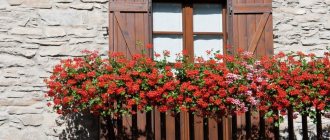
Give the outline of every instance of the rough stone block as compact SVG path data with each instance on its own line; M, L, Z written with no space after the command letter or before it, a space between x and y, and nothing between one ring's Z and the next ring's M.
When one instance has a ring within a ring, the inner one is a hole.
M310 38L304 38L306 39L302 39L301 42L303 46L311 46L319 44L319 43L318 39Z
M287 13L288 13L296 15L301 15L306 14L306 10L303 8L296 8L286 7L283 7L279 8L282 12Z
M50 0L25 0L24 3L25 6L36 8L47 9L53 8L52 7Z
M22 121L23 125L28 126L38 126L42 125L43 120L44 122L44 117L41 115L35 114L31 115L33 114L27 114L29 115L24 115L18 118Z
M327 32L320 32L320 33L319 36L320 34L320 39L323 39L330 40L330 32L329 31Z
M8 119L8 116L9 114L5 112L0 112L0 121L3 121Z
M80 56L84 55L80 52L87 49L90 50L96 50L100 52L100 54L106 54L107 50L105 46L95 45L74 45L74 46L56 47L57 46L42 47L39 52L40 56Z
M69 6L74 9L81 10L92 10L93 8L93 4L76 4Z
M31 93L21 92L17 92L9 91L5 93L4 93L7 98L22 98L30 94Z
M2 64L8 66L31 66L35 65L34 61L20 56L11 55L7 54L1 54L0 57L0 64Z
M4 52L8 54L15 55L23 56L27 58L33 58L31 57L35 56L37 50L35 49L25 49L18 47L14 47L16 48L0 48L0 52Z
M89 3L105 3L109 1L110 0L81 0L82 2Z
M100 26L98 27L105 25L103 26L108 26L107 23L108 16L107 12L103 12L97 11L94 10L93 12L89 12L88 11L87 16L84 17L84 23L88 25L95 26Z
M42 29L36 28L19 27L16 27L9 31L10 34L19 35L34 35L41 36L42 34Z
M74 1L75 0L56 0L57 3L70 3Z
M6 9L7 6L9 6L8 2L5 0L0 0L0 10Z
M26 40L27 43L36 44L43 46L60 46L66 43L67 42L62 41L52 40L47 40L33 39L30 39Z
M63 28L55 27L46 27L44 30L45 36L48 37L52 38L55 37L62 37L66 36L66 33L64 29Z
M96 30L89 30L85 28L73 28L69 31L68 32L69 35L73 35L74 37L81 38L91 38L96 37L97 33Z
M40 114L44 111L41 109L37 109L29 107L19 107L9 106L7 109L8 113L12 115L13 114L17 115L26 114Z
M9 5L13 6L17 6L21 5L24 1L25 0L7 0L9 4Z
M83 16L86 15L85 11L79 11L71 9L69 9L63 10L65 9L47 10L42 9L38 12L42 20L43 20L49 25L66 25L64 26L71 25L75 25L75 26L79 25L83 25Z
M92 38L71 38L69 42L69 45L83 44L90 43L91 43L95 40Z
M0 105L3 106L29 106L34 104L38 102L39 101L37 101L33 99L21 99L5 98L1 98L0 101Z
M40 129L28 129L30 130L25 130L22 132L21 139L28 140L46 140L47 138L47 137L42 130L41 132Z

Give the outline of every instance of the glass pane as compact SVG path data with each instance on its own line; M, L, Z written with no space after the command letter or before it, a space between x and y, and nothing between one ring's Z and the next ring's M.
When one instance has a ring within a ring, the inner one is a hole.
M160 54L160 57L157 58L155 57L154 56L155 60L163 60L163 51L167 50L170 51L170 56L171 57L167 58L168 62L175 62L176 56L176 54L181 53L183 49L183 44L182 35L155 35L153 40L154 46L154 53L156 53Z
M197 57L203 57L205 61L206 59L207 61L210 57L214 57L213 53L215 53L218 51L220 51L220 54L223 54L223 38L219 36L215 35L195 35L194 38L194 56ZM211 54L208 55L207 51L211 51Z
M182 30L182 8L181 4L173 3L157 3L153 4L153 30L156 31L177 31L181 32Z
M221 4L194 4L194 13L193 18L194 26L193 28L194 32L222 32L222 8Z

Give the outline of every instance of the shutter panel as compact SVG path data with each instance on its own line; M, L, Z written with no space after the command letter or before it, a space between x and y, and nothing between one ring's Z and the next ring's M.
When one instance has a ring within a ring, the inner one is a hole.
M151 21L150 8L151 4L150 0L109 0L109 33L110 52L123 52L128 57L134 54L141 53L141 49L145 47L151 41L150 36L151 38Z
M228 0L228 4L229 10L228 14L229 22L228 26L229 34L229 42L232 47L233 45L233 53L238 48L242 48L245 50L252 52L257 56L272 55L273 53L273 38L272 15L272 0Z
M144 49L147 44L151 42L151 31L152 31L150 10L151 4L151 0L109 0L109 52L121 52L125 54L129 59L134 54L141 53L142 49ZM120 139L137 139L141 140L146 139L151 139L153 134L152 129L152 118L151 113L142 113L138 112L136 115L119 117L116 124L116 137ZM150 57L152 54L152 50L146 50ZM144 135L140 135L141 131Z

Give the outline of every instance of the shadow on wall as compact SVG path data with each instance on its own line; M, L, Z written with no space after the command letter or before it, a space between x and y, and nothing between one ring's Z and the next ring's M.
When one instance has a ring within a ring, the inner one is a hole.
M67 125L66 127L59 136L59 139L62 140L99 140L99 121L98 117L96 117L90 114L79 114L75 113L77 114L72 114L64 116L64 119Z

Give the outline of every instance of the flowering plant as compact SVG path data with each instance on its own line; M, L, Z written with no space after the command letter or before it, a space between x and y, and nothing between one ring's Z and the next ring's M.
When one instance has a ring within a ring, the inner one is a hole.
M78 58L62 60L59 64L55 66L52 75L45 81L49 89L46 95L53 101L47 104L53 106L57 113L64 114L75 112L88 111L96 115L107 116L111 115L134 114L138 111L150 111L156 108L161 112L168 112L177 113L181 111L187 111L204 116L218 117L244 113L250 110L260 110L267 117L277 120L286 113L288 108L293 108L293 110L313 116L313 110L330 111L330 71L329 52L322 58L316 58L313 54L307 55L302 53L292 54L279 53L273 57L265 57L259 60L254 58L252 54L240 50L237 55L232 56L219 54L219 52L214 53L210 59L197 58L193 61L183 52L174 63L169 63L166 58L170 55L169 51L163 51L164 59L159 61L155 61L144 53L134 55L128 58L121 53L110 53L108 58L103 59L95 52L85 51L86 55L82 58ZM206 53L211 54L211 50ZM159 53L154 56L159 57Z
M320 110L330 110L325 106L329 105L329 73L330 75L329 66L329 54L325 53L325 57L317 59L314 54L307 55L301 52L296 53L298 54L292 53L287 54L281 53L273 57L264 57L261 61L262 68L264 71L259 75L262 80L258 84L260 89L257 96L260 100L259 110L265 113L266 117L275 119L276 120L284 118L280 117L286 115L288 108L292 108L293 110L302 114L313 116L315 115L315 109ZM279 110L280 114L277 113Z

